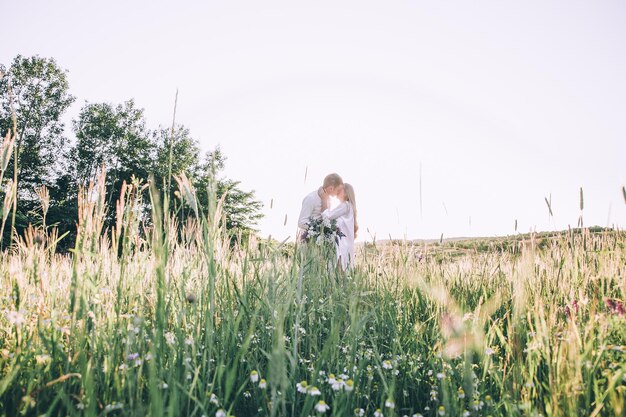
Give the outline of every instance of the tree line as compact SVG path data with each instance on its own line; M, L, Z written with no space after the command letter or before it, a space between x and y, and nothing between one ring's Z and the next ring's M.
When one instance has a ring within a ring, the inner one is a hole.
M189 130L179 123L169 128L159 127L155 129L147 128L143 109L131 99L120 104L87 102L72 121L70 130L73 135L68 137L62 117L76 99L70 92L67 71L61 68L53 58L29 57L17 55L8 67L0 64L0 131L3 135L14 135L14 148L7 161L0 193L4 198L13 189L18 202L14 210L5 203L0 208L2 218L9 219L14 228L5 228L2 237L2 248L6 248L11 239L11 233L22 233L29 224L42 225L41 193L45 192L48 200L45 226L58 228L59 235L68 234L58 246L61 250L73 247L76 234L76 221L78 214L78 194L80 187L87 187L102 171L106 169L107 213L105 228L110 228L115 222L115 205L120 195L123 183L137 181L145 183L152 177L162 193L174 194L175 183L171 180L172 174L185 173L199 192L200 203L207 203L208 194L204 191L212 180L215 184L217 198L224 198L223 209L226 229L239 236L250 234L261 216L262 204L255 197L254 192L241 190L240 182L222 176L226 158L219 147L203 154ZM179 203L175 198L169 198L173 208Z

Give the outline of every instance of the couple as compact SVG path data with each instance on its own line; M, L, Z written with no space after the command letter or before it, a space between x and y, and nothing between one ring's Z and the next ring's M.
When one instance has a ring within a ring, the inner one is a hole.
M354 241L358 230L356 205L354 189L350 184L344 183L341 177L336 172L326 176L321 187L307 195L303 200L302 207L298 222L298 240L302 240L307 230L310 219L336 220L337 226L341 233L336 246L338 264L344 271L348 268L354 266L355 251L354 246ZM330 205L330 197L335 197L339 200L339 204L331 210Z

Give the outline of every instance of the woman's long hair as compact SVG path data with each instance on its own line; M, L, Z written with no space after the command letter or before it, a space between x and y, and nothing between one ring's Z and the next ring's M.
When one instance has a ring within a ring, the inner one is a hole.
M355 237L356 239L358 229L357 216L357 211L355 194L354 189L352 185L348 183L344 183L344 186L346 199L351 205L353 209L354 217L354 231Z

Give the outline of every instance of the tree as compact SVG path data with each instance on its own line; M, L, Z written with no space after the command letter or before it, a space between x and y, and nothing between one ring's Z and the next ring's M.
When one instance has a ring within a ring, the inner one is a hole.
M12 160L7 174L10 178L17 166L18 193L22 198L35 199L34 188L43 184L49 184L54 176L57 157L62 151L66 143L64 132L64 124L60 121L61 117L74 100L73 96L69 94L69 86L65 70L60 69L55 60L36 56L28 58L18 55L13 61L5 76L0 81L0 131L3 137L8 130L13 128L13 114L15 114L16 126L16 146L18 153L17 161Z
M156 151L154 166L154 175L157 186L162 187L163 190L167 190L172 209L176 201L172 198L177 187L175 182L171 177L172 174L177 174L184 172L191 178L196 178L198 175L200 150L196 141L191 137L189 129L181 125L177 125L172 129L160 128L152 132L152 141Z
M12 156L4 180L13 179L17 187L15 207L10 223L19 234L29 223L38 223L38 219L32 216L32 212L39 203L34 189L43 185L50 185L55 177L58 159L66 144L64 133L64 125L61 121L61 117L74 100L73 96L69 94L69 86L65 70L61 69L54 60L36 56L28 58L17 55L8 70L0 64L0 71L3 75L0 79L0 130L2 138L10 130L15 132L15 152ZM5 233L1 238L3 247L13 235L10 227L5 229Z
M229 179L220 175L225 166L226 157L223 154L219 145L214 151L207 153L199 170L199 175L195 185L196 189L199 190L199 199L202 206L207 208L208 202L208 194L206 191L213 180L216 185L216 195L219 200L225 195L224 199L223 210L225 218L225 227L235 235L240 233L246 236L255 231L254 227L263 216L261 212L262 203L255 198L254 191L243 191L240 187L240 181Z
M115 203L118 199L123 181L130 183L133 177L146 181L154 168L154 146L145 125L143 110L136 107L133 99L117 106L107 103L94 103L83 106L77 119L73 120L73 127L76 137L76 144L70 150L67 156L70 179L61 175L56 183L74 186L67 191L74 199L76 195L77 186L86 186L97 177L103 167L107 173L106 189L107 187L108 225L115 219Z
M200 151L197 141L191 137L189 130L181 125L177 125L173 130L161 128L153 133L153 141L156 149L155 168L155 178L157 185L163 186L162 190L167 190L169 175L177 175L183 172L190 178L197 191L200 206L206 209L208 205L208 186L214 180L216 194L218 199L225 195L223 209L225 217L225 228L235 234L242 233L246 235L253 231L255 226L262 215L260 211L262 207L262 203L256 200L253 191L243 191L240 187L240 182L225 178L221 174L225 166L226 159L219 146L213 151L206 154L204 158L200 160ZM177 187L176 182L172 181L169 189L170 209L175 209L177 202L173 197ZM181 210L180 215L182 219L192 213Z

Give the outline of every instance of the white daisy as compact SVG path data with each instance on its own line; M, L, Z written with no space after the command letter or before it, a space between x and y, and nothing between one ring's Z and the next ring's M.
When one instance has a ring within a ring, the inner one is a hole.
M307 392L308 384L306 381L302 381L296 384L297 391L301 393L305 393Z
M329 410L330 408L331 407L322 400L321 400L316 404L315 408L317 412L323 413Z

